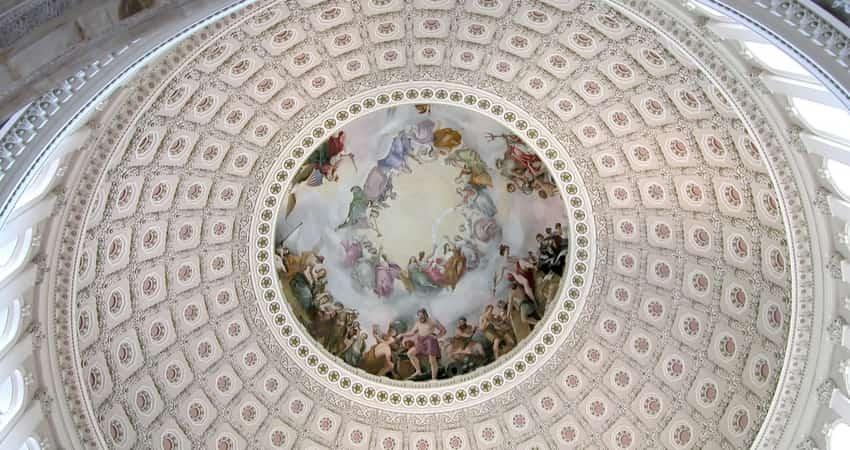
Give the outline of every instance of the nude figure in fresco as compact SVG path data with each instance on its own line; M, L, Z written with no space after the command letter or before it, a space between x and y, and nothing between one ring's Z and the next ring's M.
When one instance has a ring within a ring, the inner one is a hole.
M464 357L471 356L483 358L485 354L483 346L473 338L478 330L477 326L469 325L465 316L458 319L456 328L453 336L449 338L444 338L448 341L446 359L450 362L461 361Z

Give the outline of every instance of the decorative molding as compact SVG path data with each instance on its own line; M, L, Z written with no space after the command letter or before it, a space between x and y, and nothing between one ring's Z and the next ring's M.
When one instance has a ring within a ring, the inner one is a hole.
M9 9L0 14L0 48L7 47L45 23L62 15L65 11L82 2L82 0L26 0L17 3Z
M817 388L817 398L819 402L823 405L829 405L833 393L837 388L836 383L831 379L827 379L820 384Z
M796 449L799 450L816 450L817 446L815 442L812 438L808 437L807 437L801 441L796 445Z
M840 345L842 338L843 328L846 324L843 318L839 317L834 318L825 329L831 341L836 344Z
M828 12L812 2L805 0L773 1L767 2L738 2L726 0L700 0L731 16L776 44L809 69L843 102L846 107L850 107L850 28Z

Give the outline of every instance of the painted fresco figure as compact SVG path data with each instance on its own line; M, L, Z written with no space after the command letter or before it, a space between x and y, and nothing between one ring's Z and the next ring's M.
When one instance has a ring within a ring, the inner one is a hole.
M407 159L409 157L421 164L421 160L416 156L412 146L411 139L403 129L394 137L386 156L377 162L378 167L384 168L394 171L403 171L407 173L412 173L412 170L408 164Z
M411 138L413 148L418 156L424 161L432 161L437 159L434 149L434 132L437 126L435 121L427 119L417 123L416 125L409 127L408 132Z
M345 253L345 257L343 262L343 266L348 268L353 267L354 263L362 256L363 252L363 245L360 241L356 240L351 241L347 240L342 240L340 243L343 248Z
M377 226L377 218L379 214L378 210L372 207L372 202L366 196L363 190L360 186L353 186L350 190L352 194L352 199L349 204L346 220L341 224L337 226L336 230L340 230L344 228L363 229L371 229L376 232L377 236L381 238L381 234Z
M539 269L546 274L561 274L565 268L567 255L567 249L563 244L564 240L555 238L550 228L546 230L546 235L539 233L535 236L539 246Z
M392 295L394 291L394 282L401 277L401 268L396 264L389 261L384 254L381 254L375 269L375 280L373 292L380 297L388 297Z
M426 271L427 264L424 260L425 253L420 251L419 257L413 256L409 259L406 276L402 277L409 292L424 294L430 294L438 291L442 288L433 281Z
M462 143L462 138L461 133L454 129L450 128L438 128L433 133L433 147L436 148L440 155L443 155L451 152Z
M459 182L465 177L467 183L477 188L482 188L493 187L493 181L488 171L487 166L477 151L469 148L459 148L444 159L445 163L451 166L460 168L461 172L455 180Z
M345 134L342 130L331 136L310 154L302 166L295 175L293 179L293 187L305 182L309 186L320 186L326 181L335 182L339 180L337 171L344 158L349 158L353 166L357 169L354 157L350 152L345 152ZM295 193L290 193L287 209L287 216L294 209L296 202Z
M459 281L466 272L466 261L459 247L448 241L444 246L443 252L448 255L450 251L450 255L444 264L442 272L443 286L450 288L453 292Z
M401 269L397 264L390 262L382 252L374 247L368 240L365 244L366 251L354 262L351 274L352 278L361 289L372 292L382 298L391 296L394 291L394 282L401 277Z
M344 342L344 346L340 357L348 364L355 367L359 366L366 348L366 341L368 338L368 334L359 332L361 331L358 323L357 326L353 326L348 332Z
M303 271L298 272L293 275L289 282L293 294L299 302L306 312L310 310L314 307L314 300L316 296L324 291L326 283L327 270L323 267L311 265Z
M477 326L469 325L465 317L460 317L457 322L457 326L454 334L448 341L447 352L448 354L446 359L450 362L458 362L468 357L474 357L483 358L485 354L483 346L473 338L478 330Z
M502 157L496 159L496 166L500 173L509 180L506 189L510 192L514 192L518 189L525 194L531 194L536 191L540 197L544 199L557 194L557 188L541 159L526 147L524 142L517 136L512 134L503 134L499 135L489 134L485 137L490 141L500 138L505 140L506 148Z
M461 205L471 210L476 211L486 217L493 218L498 212L495 203L489 194L486 189L476 188L471 185L467 185L461 188L457 188L456 192L461 196Z
M457 234L454 238L455 244L460 250L461 253L464 258L467 272L469 271L477 269L481 261L482 254L481 251L476 244L472 241Z
M349 204L346 219L343 223L338 226L337 231L345 227L350 227L361 222L367 216L369 208L369 202L360 186L354 186L349 190L352 194L352 198Z
M479 329L481 329L485 337L491 343L493 356L497 359L516 345L517 341L513 333L512 327L508 320L507 304L501 300L497 305L490 304L486 305L482 314L479 320Z
M414 369L414 373L407 378L416 378L422 375L420 357L427 357L431 374L432 380L436 380L438 375L439 363L441 356L441 351L439 341L447 332L446 328L438 321L429 317L428 311L423 308L417 311L417 319L410 331L402 335L403 339L408 342L412 342L413 346L408 350L407 354Z
M500 255L504 260L502 267L494 273L492 294L498 298L505 298L513 282L522 286L528 294L530 298L534 298L533 289L533 272L535 268L530 262L514 256L510 254L510 247L503 245L500 248Z
M523 286L518 283L514 282L511 285L508 296L508 302L510 310L511 323L513 328L515 338L519 341L527 337L531 330L538 321L536 305L532 298L529 298L528 294Z
M391 170L376 164L370 171L362 188L365 194L365 198L373 203L378 207L383 208L388 207L387 201L396 198L396 193L393 191L392 176Z
M363 356L360 362L359 367L368 372L378 376L391 376L395 378L395 363L394 352L398 349L399 334L397 329L391 325L385 333L380 332L379 325L373 325L372 330L372 334L376 342Z
M377 250L370 246L366 250L355 262L351 274L352 278L361 289L371 291L375 290L375 272L379 258Z
M335 312L329 329L325 329L323 336L325 340L324 345L327 350L336 356L340 356L345 347L345 341L349 332L355 328L359 328L359 323L357 322L358 314L356 310L346 308L342 303L337 302L333 305Z

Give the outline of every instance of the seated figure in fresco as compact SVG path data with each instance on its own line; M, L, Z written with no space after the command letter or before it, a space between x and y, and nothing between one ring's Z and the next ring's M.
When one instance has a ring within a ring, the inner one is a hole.
M531 194L536 191L541 198L547 198L557 193L557 188L550 175L546 170L542 161L534 152L530 150L518 136L510 134L488 134L487 139L491 141L500 138L505 140L506 148L503 157L496 159L496 167L503 176L509 180L506 189L510 192L514 192L518 189L525 194Z
M523 340L530 332L539 320L536 304L529 296L524 287L517 283L512 281L508 296L508 302L510 310L511 323L513 328L515 338L519 341Z
M424 308L417 311L417 320L409 331L401 336L402 340L407 345L412 344L407 354L414 369L414 373L407 378L417 378L423 375L421 367L420 357L427 357L429 364L430 375L433 380L437 379L439 368L439 361L441 357L441 351L439 341L447 332L446 328L438 321L430 317L427 311Z
M359 322L354 321L346 332L345 338L343 339L342 348L339 356L348 364L355 367L359 366L361 360L366 348L366 341L369 337L366 333L361 331Z
M444 246L444 254L450 255L443 266L442 274L443 286L454 290L461 277L463 276L466 270L466 261L464 256L459 247L448 241Z
M468 357L476 357L484 359L485 353L483 346L473 338L478 330L477 326L469 325L465 317L460 317L457 322L457 326L453 336L447 339L447 351L446 362L450 364L462 361Z
M320 306L316 309L312 315L312 321L308 322L308 331L319 343L327 348L329 340L333 336L337 321L337 315L341 313L345 306L338 302L333 302L333 298L324 296L319 298Z
M319 294L324 292L327 282L327 269L323 266L311 264L303 270L295 273L289 280L289 285L293 295L298 301L302 308L309 313L313 308L314 300Z
M327 281L327 270L323 264L325 258L309 251L296 254L287 247L281 246L277 250L276 259L280 272L281 279L287 298L291 298L296 300L292 306L295 313L299 318L308 320L312 318L314 302L316 298L325 292Z
M426 271L427 261L424 260L425 256L425 252L420 252L418 257L412 256L409 260L407 270L401 273L401 278L409 293L430 294L440 290L441 286L435 283Z
M355 328L359 328L359 323L357 322L358 314L356 310L346 308L342 303L335 304L336 313L330 328L325 336L325 346L328 351L337 356L340 356L345 347L345 340L349 331Z
M485 337L491 344L494 358L498 358L503 354L509 351L516 346L517 340L513 333L513 329L508 318L507 304L500 300L497 305L490 304L486 305L482 314L479 320L479 328L483 333Z
M379 297L383 298L393 295L395 281L402 276L401 267L396 264L389 261L386 256L380 249L376 249L371 242L366 241L364 244L365 250L353 264L353 269L351 273L352 278L360 289L371 291Z

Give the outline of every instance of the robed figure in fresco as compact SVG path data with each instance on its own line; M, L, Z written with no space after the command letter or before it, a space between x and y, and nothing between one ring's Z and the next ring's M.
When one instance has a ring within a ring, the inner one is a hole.
M320 186L326 181L337 182L339 178L337 171L344 158L350 159L353 166L357 169L354 157L351 153L345 151L345 134L342 130L331 136L310 154L293 179L293 187L303 183L309 186ZM296 196L293 191L289 196L286 212L287 217L296 206Z
M345 137L344 132L341 131L336 134L331 136L324 142L312 153L308 157L301 168L295 176L292 183L297 184L305 182L311 186L316 186L321 185L324 180L333 181L339 181L336 172L341 160L340 156L345 156L350 157L353 163L354 159L350 153L344 153L345 149L344 141Z

